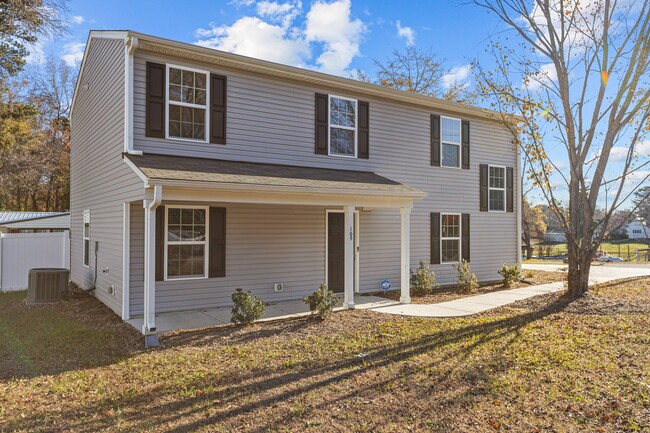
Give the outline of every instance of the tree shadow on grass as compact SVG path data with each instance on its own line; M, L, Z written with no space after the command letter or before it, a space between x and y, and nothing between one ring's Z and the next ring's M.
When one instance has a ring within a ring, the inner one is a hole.
M25 302L26 292L15 292L0 295L0 380L7 380L13 378L29 378L45 374L51 374L112 364L141 352L143 348L141 335L129 325L121 321L119 317L96 299L84 293L71 293L57 303L28 306Z
M477 370L471 359L475 351L497 341L502 349L513 342L522 327L564 310L572 302L572 298L560 297L538 310L492 320L485 318L455 329L447 329L397 342L379 341L373 343L363 358L349 355L334 361L316 362L306 368L288 371L277 365L258 368L254 371L227 375L215 372L184 382L184 389L193 390L211 389L210 393L200 392L178 396L178 389L172 384L150 388L134 395L102 399L86 406L84 414L99 414L92 417L78 417L74 411L56 412L68 430L90 432L113 426L116 420L102 415L109 408L122 407L121 421L136 429L153 429L157 431L178 432L194 431L217 423L226 430L247 424L246 431L261 432L272 431L295 421L295 414L283 409L269 413L269 408L277 407L287 400L298 401L318 395L318 403L310 405L309 411L325 410L335 403L351 400L374 390L391 387L397 382L409 379L409 363L426 353L432 357L425 366L418 364L418 368L432 368L444 364L446 369L437 379L459 370L462 374L479 375L484 379L507 367L496 363ZM186 345L194 338L208 345L228 337L229 333L246 332L239 329L223 328L216 330L180 334L172 337L171 343ZM28 429L49 416L45 410L15 421L9 428ZM286 322L287 333L316 326L304 319ZM366 385L353 385L356 377L377 373L377 379ZM400 365L399 373L386 375L386 370ZM265 334L256 329L249 331L259 338L265 338ZM263 411L265 416L250 417L250 412ZM369 312L364 314L369 317L380 316ZM242 336L234 336L235 341ZM331 390L341 388L339 392Z

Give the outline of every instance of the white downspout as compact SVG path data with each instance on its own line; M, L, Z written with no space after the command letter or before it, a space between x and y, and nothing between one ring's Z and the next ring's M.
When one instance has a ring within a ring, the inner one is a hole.
M156 329L155 320L155 292L156 232L156 211L162 200L163 189L162 185L154 185L153 199L144 201L145 215L145 246L144 263L145 267L144 272L144 309L143 334L148 335L155 333Z

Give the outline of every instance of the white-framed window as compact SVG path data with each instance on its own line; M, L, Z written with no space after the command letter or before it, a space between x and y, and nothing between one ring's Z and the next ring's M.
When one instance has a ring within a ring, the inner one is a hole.
M209 208L200 206L187 206L175 205L165 207L165 280L201 278L207 278L208 272L208 229Z
M461 154L461 120L459 119L441 116L441 165L445 167L460 168Z
M208 109L209 89L209 72L195 69L167 64L167 87L166 138L206 142L208 141L209 121Z
M329 95L328 110L328 116L329 122L328 131L329 155L356 158L358 137L357 130L357 120L358 100L331 95Z
M461 214L451 213L441 213L441 263L456 263L460 261L461 255Z
M490 165L488 169L489 179L488 185L489 189L489 211L505 211L506 201L506 167L494 166Z
M90 223L90 210L86 209L83 213L82 247L82 258L84 266L89 267L90 257L90 232L91 228Z

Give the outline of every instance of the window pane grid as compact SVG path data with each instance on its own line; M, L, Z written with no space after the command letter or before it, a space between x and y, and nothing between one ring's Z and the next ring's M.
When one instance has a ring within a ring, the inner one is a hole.
M460 259L460 236L461 232L460 219L460 215L452 214L441 214L441 256L442 262L458 262Z
M167 278L190 278L205 277L206 263L205 265L207 242L206 229L207 217L205 208L167 208Z
M461 123L459 119L454 119L442 117L441 120L441 132L442 130L441 138L442 142L446 143L455 144L460 144L461 140L460 133Z
M329 153L332 155L347 156L356 156L356 101L342 98L330 97L329 108L329 120L330 146Z
M489 210L494 211L505 211L505 167L497 167L489 166Z
M207 74L173 67L169 67L168 133L170 137L205 141L206 135L207 87Z

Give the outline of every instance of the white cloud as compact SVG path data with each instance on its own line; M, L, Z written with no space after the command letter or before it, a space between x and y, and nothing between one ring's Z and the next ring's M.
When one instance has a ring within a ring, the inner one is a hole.
M622 162L626 161L629 149L628 147L616 146L611 149L609 158L608 162ZM642 159L646 159L650 158L650 140L644 140L636 145L634 153L636 158Z
M551 83L557 81L557 72L553 63L549 63L541 66L537 72L531 73L523 83L522 82L522 87L526 87L532 91L537 90L543 86L550 86Z
M300 67L308 67L339 75L346 75L353 58L359 54L359 46L366 27L360 19L351 19L351 7L350 0L336 0L328 3L322 0L317 0L306 14L304 27L293 26L293 22L301 13L302 3L298 0L281 3L274 1L264 0L257 3L256 11L257 16L244 16L231 25L219 26L210 25L207 29L197 29L195 33L198 45ZM320 49L320 54L315 61L315 65L308 64L313 52Z
M639 157L644 158L650 158L650 140L644 140L644 141L638 144L637 144L635 149Z
M63 49L62 58L68 66L76 67L82 61L85 47L85 43L72 42L64 45Z
M442 75L443 87L448 88L455 84L463 84L469 77L471 69L471 65L467 64L466 65L455 67L450 70L449 73Z
M366 27L360 19L351 19L351 0L338 0L330 3L319 1L314 3L307 15L305 32L306 40L323 43L322 52L316 61L320 69L329 73L343 75L355 56L359 54L359 46Z
M265 0L259 2L257 5L257 13L260 17L264 17L274 22L281 23L283 27L288 27L299 14L300 14L302 5L300 1L283 3Z
M77 15L72 17L71 22L78 25L83 23L86 21L84 17L82 16Z
M415 34L414 30L410 27L406 26L402 26L399 20L396 23L398 37L405 39L407 46L413 46L415 43Z
M199 40L197 44L203 46L275 62L297 66L303 66L305 61L310 56L309 45L301 38L292 36L286 29L280 26L270 24L256 17L243 17L230 26L214 27L210 29L199 29L196 33L197 37L206 39Z

